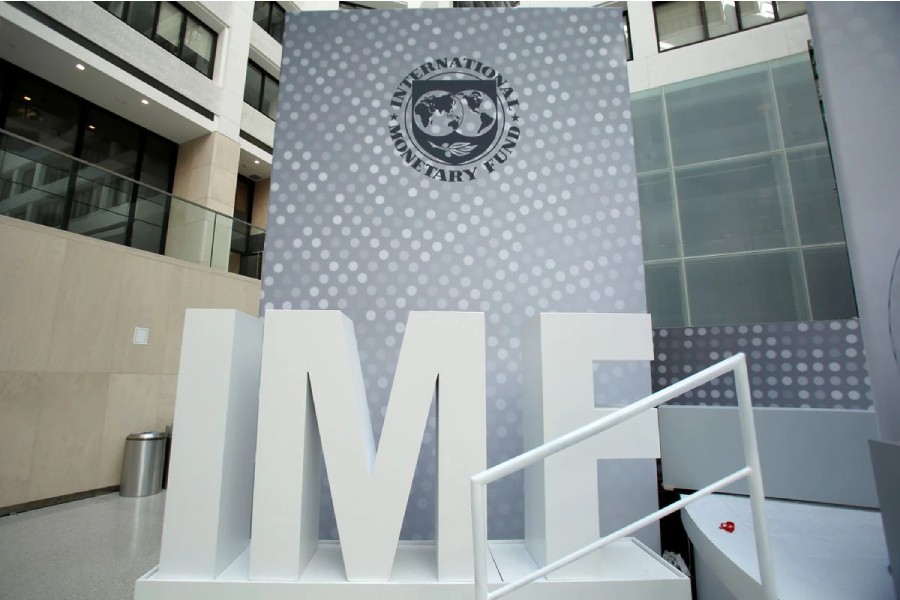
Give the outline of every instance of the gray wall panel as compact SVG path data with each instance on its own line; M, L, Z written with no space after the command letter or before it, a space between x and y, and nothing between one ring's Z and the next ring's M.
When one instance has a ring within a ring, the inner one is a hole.
M878 505L867 442L877 435L875 414L870 411L810 409L755 408L754 413L766 497L874 508ZM698 489L745 466L737 409L729 407L664 406L658 412L660 428L664 485L671 488ZM742 482L725 489L732 493L748 494L747 485Z

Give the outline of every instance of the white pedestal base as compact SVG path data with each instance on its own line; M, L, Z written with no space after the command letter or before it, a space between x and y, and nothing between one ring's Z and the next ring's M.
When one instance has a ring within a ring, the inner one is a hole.
M245 551L213 581L159 579L156 568L136 581L135 600L316 600L371 600L376 597L394 600L471 600L474 592L473 582L438 582L434 543L400 543L390 581L367 583L346 581L339 543L323 541L298 581L284 582L248 581L249 554ZM614 598L618 600L691 600L690 580L661 559L637 540L626 538L598 551L598 564L602 565L591 579L572 581L539 580L515 592L514 597L520 600L576 600L586 598ZM489 543L492 560L489 569L489 581L493 590L538 568L521 541L498 541Z

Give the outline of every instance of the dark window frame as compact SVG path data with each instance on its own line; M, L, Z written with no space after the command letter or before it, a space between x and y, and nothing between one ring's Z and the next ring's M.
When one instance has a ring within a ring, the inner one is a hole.
M713 39L718 39L772 24L781 22L806 15L807 11L784 18L780 16L778 8L778 0L772 0L774 17L772 21L745 27L742 20L739 2L735 4L735 12L738 30L715 36L710 36L708 21L703 1L693 1L689 3L695 5L699 13L702 26L703 39L665 49L660 48L659 27L657 6L676 3L672 0L666 1L656 1L652 2L653 7L654 27L656 34L658 52L662 53L707 42ZM678 2L684 4L686 2Z
M284 29L284 23L287 11L278 2L266 0L257 0L254 4L254 11L257 4L264 4L268 5L268 9L265 24L259 22L254 19L254 22L258 25L271 37L280 44L282 45ZM273 34L273 24L272 17L274 12L280 11L282 15L282 35L277 37Z
M179 36L178 45L174 53L157 40L159 23L162 1L158 1L154 3L154 15L152 31L147 39L168 52L198 72L211 79L215 70L215 65L217 56L218 34L198 18L188 11L177 2L168 2L181 12L182 18ZM189 20L195 23L210 34L212 38L212 49L207 72L188 62L185 53L185 38L186 30ZM128 19L133 2L125 2L121 16L111 11L109 2L97 2L97 5L130 27Z
M256 99L256 103L252 104L248 102L244 98L244 102L268 118L274 121L275 117L270 117L267 113L263 111L263 103L266 84L267 79L273 82L280 92L280 84L279 80L271 75L257 63L252 60L248 60L248 72L251 67L261 72L260 85ZM245 87L246 85L246 74L245 76ZM277 96L275 101L277 102Z

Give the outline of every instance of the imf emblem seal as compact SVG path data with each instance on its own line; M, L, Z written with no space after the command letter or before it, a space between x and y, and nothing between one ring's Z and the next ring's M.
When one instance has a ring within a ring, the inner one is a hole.
M422 64L407 75L394 92L390 104L392 111L389 130L393 146L407 165L426 176L440 181L463 182L494 172L513 155L521 132L517 110L519 103L508 81L493 68L475 59L456 57L439 59Z

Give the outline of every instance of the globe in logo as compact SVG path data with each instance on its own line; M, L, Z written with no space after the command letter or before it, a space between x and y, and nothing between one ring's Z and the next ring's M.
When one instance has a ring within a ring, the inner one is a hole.
M477 136L496 122L496 106L488 96L477 90L468 90L454 95L438 91L429 92L421 97L414 107L414 114L417 126L434 136L443 136L455 132L465 136Z
M515 123L520 119L514 109L519 105L508 82L492 68L479 61L467 58L454 58L425 63L405 77L392 97L391 106L395 111L391 118L390 135L396 151L409 166L431 178L443 181L470 181L480 174L495 172L513 153L521 132Z

